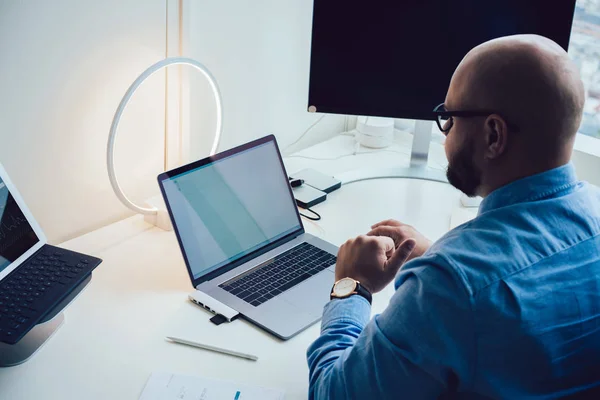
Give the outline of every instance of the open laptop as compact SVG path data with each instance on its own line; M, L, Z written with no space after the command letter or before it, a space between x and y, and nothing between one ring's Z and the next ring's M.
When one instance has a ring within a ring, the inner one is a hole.
M46 236L32 215L4 168L0 164L0 343L15 344L56 307L61 305L82 282L90 277L92 270L101 263L100 259L47 244Z
M158 175L158 180L193 286L206 294L237 311L244 317L282 339L287 339L319 320L333 286L337 247L305 232L288 180L275 138L271 135Z

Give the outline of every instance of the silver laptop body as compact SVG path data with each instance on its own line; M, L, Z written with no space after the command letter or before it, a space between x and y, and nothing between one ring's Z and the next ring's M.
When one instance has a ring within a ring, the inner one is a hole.
M274 136L270 135L159 175L158 180L193 285L199 290L237 311L245 318L284 340L291 337L320 320L324 306L328 301L334 279L335 258L338 248L332 244L305 232Z

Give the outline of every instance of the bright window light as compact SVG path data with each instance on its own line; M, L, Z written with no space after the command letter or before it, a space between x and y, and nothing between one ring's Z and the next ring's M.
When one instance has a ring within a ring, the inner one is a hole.
M577 0L569 48L569 54L579 67L586 91L586 100L583 118L579 131L581 134L600 139L600 0Z

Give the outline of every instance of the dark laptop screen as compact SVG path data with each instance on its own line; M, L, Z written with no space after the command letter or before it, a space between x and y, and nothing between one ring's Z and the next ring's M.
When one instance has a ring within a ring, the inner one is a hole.
M178 234L194 279L196 279L263 247L301 228L301 223L298 217L294 200L290 193L287 178L281 164L274 141L269 141L207 164L170 177L162 181L164 193L167 198Z
M40 240L37 236L5 184L0 177L0 273L6 269L9 265L35 245Z

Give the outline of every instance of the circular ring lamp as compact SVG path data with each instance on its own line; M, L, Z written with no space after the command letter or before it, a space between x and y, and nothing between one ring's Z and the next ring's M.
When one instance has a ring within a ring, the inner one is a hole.
M145 80L158 71L170 65L188 65L194 67L203 74L208 81L213 91L217 110L216 132L210 153L211 156L216 153L222 133L222 100L220 91L215 79L207 68L199 62L191 58L175 57L171 57L160 61L147 68L130 86L121 101L116 111L112 122L108 139L107 156L107 164L109 179L114 192L119 199L123 204L134 212L148 216L155 217L155 224L169 230L170 223L166 210L160 210L156 207L142 207L135 204L125 195L118 182L115 171L114 162L114 146L116 138L118 125L123 112L131 98L138 88ZM161 211L165 212L161 217ZM162 219L162 223L160 223L159 219Z

